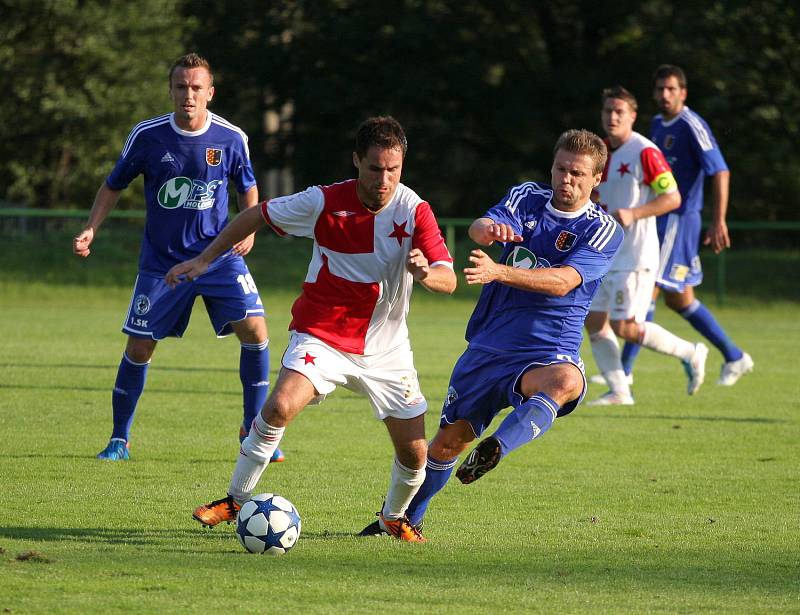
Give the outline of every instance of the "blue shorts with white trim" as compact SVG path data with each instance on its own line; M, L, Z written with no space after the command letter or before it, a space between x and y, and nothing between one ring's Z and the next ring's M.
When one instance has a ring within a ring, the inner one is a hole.
M586 389L584 366L580 356L559 353L555 350L541 351L490 351L469 346L458 360L453 370L440 421L441 427L459 420L468 420L476 436L480 436L502 409L520 403L524 399L517 389L519 380L529 369L560 363L570 363L579 368L584 380L583 388L579 397L561 407L557 416L563 416L573 411L583 399Z

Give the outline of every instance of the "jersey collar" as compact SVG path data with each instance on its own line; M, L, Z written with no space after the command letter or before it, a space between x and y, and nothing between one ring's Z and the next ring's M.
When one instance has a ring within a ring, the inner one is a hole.
M592 201L587 201L587 203L578 210L570 212L559 210L552 205L552 201L549 199L545 206L546 210L557 217L573 219L573 218L577 218L585 214L588 208L592 206Z
M174 112L170 114L169 118L171 126L175 132L183 136L196 137L201 135L207 132L211 124L212 117L212 113L208 110L206 121L203 127L196 131L187 131L180 128L176 123L174 117Z
M663 115L660 114L661 124L665 127L669 127L683 117L685 113L689 110L688 106L684 104L684 105L680 112L674 117L668 121L664 120Z

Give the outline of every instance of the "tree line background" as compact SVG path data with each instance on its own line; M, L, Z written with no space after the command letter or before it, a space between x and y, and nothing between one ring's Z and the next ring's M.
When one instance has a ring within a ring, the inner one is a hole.
M392 114L406 127L410 147L402 180L430 201L440 216L474 217L499 200L510 185L528 179L548 181L553 143L566 128L583 127L600 133L600 91L621 83L640 99L636 129L646 135L655 109L651 96L653 71L661 63L681 64L689 78L688 104L709 121L732 170L731 220L800 220L795 198L800 188L800 163L796 154L800 131L800 23L794 2L774 0L700 2L551 0L397 0L392 3L344 0L202 2L183 0L0 0L0 171L0 201L38 208L89 208L99 185L110 171L131 128L141 120L170 111L167 71L174 58L193 50L211 60L218 92L210 108L245 130L262 195L337 181L355 175L350 158L356 126L369 115ZM120 208L142 208L140 180L122 197Z

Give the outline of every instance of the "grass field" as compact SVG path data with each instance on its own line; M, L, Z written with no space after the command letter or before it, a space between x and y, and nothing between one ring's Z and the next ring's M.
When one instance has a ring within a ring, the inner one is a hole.
M110 393L124 340L119 330L136 262L104 259L100 248L89 262L77 265L53 246L42 250L41 270L4 269L0 276L0 473L4 518L0 526L0 611L14 613L94 613L231 612L356 613L393 612L457 613L751 613L800 612L800 393L794 364L800 333L797 304L786 300L767 303L735 297L715 313L756 360L756 371L731 389L714 386L721 356L712 350L707 383L696 397L688 398L681 368L668 359L643 352L637 365L634 408L577 410L542 439L517 451L473 486L454 481L434 500L426 522L427 545L354 537L380 507L392 460L388 439L363 398L341 389L320 406L303 411L282 442L288 462L269 467L258 488L288 496L303 516L303 533L295 549L283 558L249 555L240 548L230 525L204 531L189 518L193 506L224 494L236 456L240 401L237 343L214 339L200 303L184 340L168 340L158 348L137 415L130 463L108 463L94 459L110 432ZM454 297L436 297L417 290L410 321L417 366L429 402L428 431L433 435L452 364L464 347L463 331L475 294L461 289ZM253 268L270 315L273 373L285 343L292 289L269 285L303 256L267 243ZM685 323L662 308L658 320L686 337L696 337ZM588 347L583 356L593 371Z

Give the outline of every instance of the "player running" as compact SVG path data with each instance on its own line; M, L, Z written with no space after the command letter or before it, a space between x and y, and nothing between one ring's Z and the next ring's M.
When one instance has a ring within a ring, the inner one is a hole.
M423 427L427 401L420 390L408 336L406 320L414 280L430 291L451 294L457 283L450 256L430 205L400 181L407 145L403 128L391 116L366 119L357 132L353 161L359 178L327 186L313 186L302 192L270 200L240 214L199 256L168 271L165 281L172 286L201 276L216 256L266 224L276 232L314 239L313 254L301 295L292 306L291 335L276 385L242 445L226 497L196 508L193 517L207 527L235 520L238 509L250 496L291 420L307 405L319 403L339 385L368 397L375 416L385 423L395 451L390 483L378 521L382 531L404 541L421 542L425 539L405 518L406 507L424 479L427 444Z
M556 418L574 411L587 389L580 352L584 320L592 299L622 241L623 231L613 218L589 200L591 192L600 182L608 153L600 137L583 129L564 132L555 144L551 186L530 182L513 187L498 204L471 224L468 235L479 245L488 246L498 240L504 248L498 263L480 249L472 250L466 274L467 283L485 285L465 331L468 347L454 366L437 433L429 445L425 481L407 509L408 522L419 529L430 499L446 485L460 453L487 429L494 417L505 407L514 407L493 434L480 442L455 472L464 485L479 479L511 451L545 434ZM380 534L381 527L375 523L363 529L362 535Z
M682 362L688 377L687 393L694 395L703 383L708 349L704 344L695 344L678 337L656 323L644 321L650 305L659 263L659 246L655 217L677 209L680 204L680 193L669 166L658 148L652 142L633 130L638 106L635 97L625 88L618 86L603 90L601 119L607 138L609 157L594 198L598 204L622 224L625 230L625 238L592 302L586 324L595 361L611 390L587 405L630 405L634 403L629 383L623 369L617 336L678 359Z

